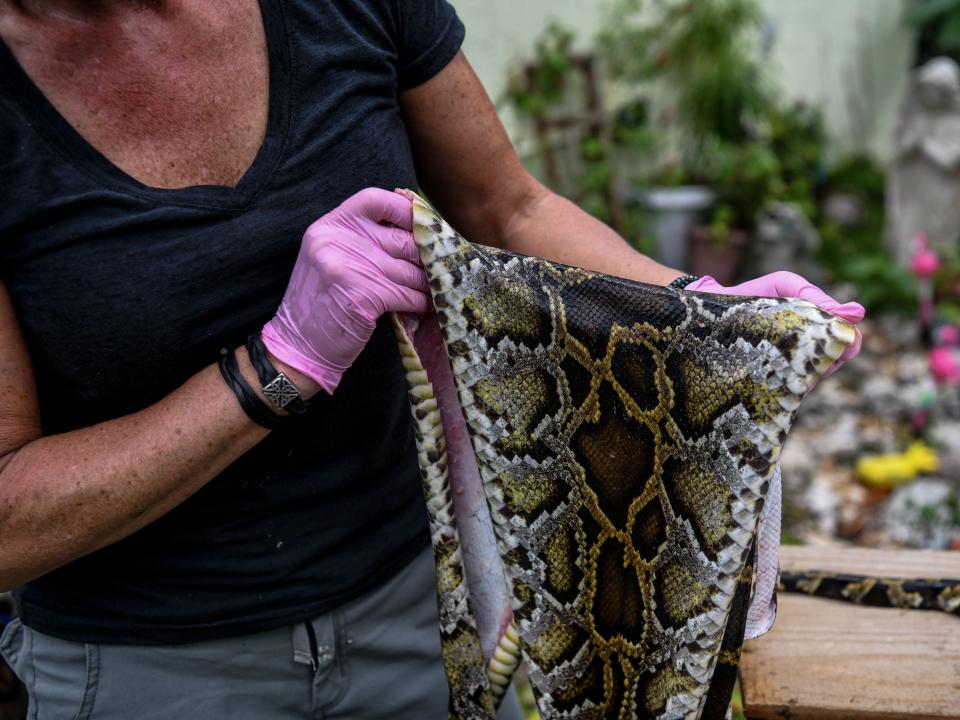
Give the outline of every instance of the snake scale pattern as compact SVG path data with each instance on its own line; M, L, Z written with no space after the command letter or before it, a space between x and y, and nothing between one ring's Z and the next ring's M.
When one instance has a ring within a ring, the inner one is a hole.
M491 718L519 660L525 662L542 718L718 718L726 716L762 554L759 530L778 455L802 398L854 338L853 326L799 300L715 296L646 285L467 243L420 198L414 200L414 232L433 295L435 316L395 318L398 338L406 370L437 567L443 658L450 682L450 718Z
M878 607L892 607L902 609L936 610L960 616L960 579L919 579L885 578L820 571L790 572L783 571L780 576L778 590L786 592L794 592Z

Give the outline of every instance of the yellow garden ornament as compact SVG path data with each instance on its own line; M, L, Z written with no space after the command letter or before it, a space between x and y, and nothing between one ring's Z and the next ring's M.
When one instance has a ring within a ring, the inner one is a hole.
M903 452L899 453L875 455L862 458L857 462L856 469L857 476L867 485L880 489L890 488L912 480L920 475L936 472L940 466L936 451L921 441L915 441Z

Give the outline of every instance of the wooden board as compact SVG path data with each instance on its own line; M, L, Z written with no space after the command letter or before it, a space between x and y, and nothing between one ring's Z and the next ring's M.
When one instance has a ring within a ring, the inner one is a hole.
M745 643L740 671L747 718L897 719L960 718L960 617L938 612L864 607L833 600L781 593L776 623L769 634ZM960 552L888 551L828 547L782 547L781 566L786 570L826 570L876 576L930 578L960 578Z

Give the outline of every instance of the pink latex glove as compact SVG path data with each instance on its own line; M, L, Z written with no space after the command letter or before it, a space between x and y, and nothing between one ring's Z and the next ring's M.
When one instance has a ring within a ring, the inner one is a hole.
M328 393L332 393L371 337L379 317L387 311L425 313L430 307L427 281L412 234L412 210L410 201L401 195L381 189L367 188L357 193L309 226L304 235L298 257L282 302L275 315L262 329L262 338L267 349L280 360L312 378Z
M712 276L704 276L686 286L684 290L727 295L771 297L790 297L803 299L815 305L825 312L838 316L856 325L864 318L865 312L863 306L855 302L841 304L798 274L785 271L779 271L730 287L721 286ZM829 376L844 363L855 357L860 351L862 338L858 328L855 340L823 376Z

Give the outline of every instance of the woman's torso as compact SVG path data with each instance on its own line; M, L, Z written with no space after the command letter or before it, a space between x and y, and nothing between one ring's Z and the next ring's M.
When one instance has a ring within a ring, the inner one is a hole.
M0 136L8 137L0 168L0 278L10 290L36 373L44 433L64 432L139 410L163 397L269 319L281 299L305 227L363 186L406 187L416 185L412 154L396 96L403 87L423 81L454 57L463 29L445 2L397 3L392 0L318 3L307 0L260 0L269 66L265 129L251 128L247 139L263 134L253 158L239 150L216 178L224 181L246 164L237 181L162 189L150 169L123 161L126 140L95 148L53 107L0 44ZM334 395L318 397L310 414L267 438L178 508L133 536L40 578L18 592L23 621L51 635L89 641L163 643L251 632L323 612L383 581L428 543L401 368L388 323L384 322ZM173 185L199 180L206 162L166 179Z

